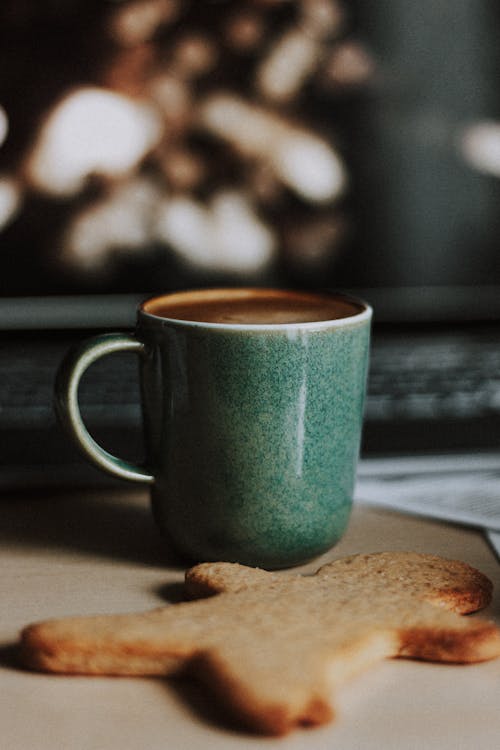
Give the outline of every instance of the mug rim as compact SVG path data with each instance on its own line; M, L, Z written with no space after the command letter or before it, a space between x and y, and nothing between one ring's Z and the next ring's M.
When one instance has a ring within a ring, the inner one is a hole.
M155 295L141 302L138 307L138 314L141 319L150 323L176 325L183 327L220 330L245 331L267 331L306 330L347 327L371 320L373 313L372 307L365 300L345 292L333 289L303 290L290 288L282 289L270 287L243 287L214 287L173 291ZM344 317L314 321L303 321L272 323L236 323L190 320L162 315L157 315L146 307L165 298L180 297L190 295L197 295L207 299L223 294L256 293L302 293L314 295L322 294L354 304L360 308L359 312Z

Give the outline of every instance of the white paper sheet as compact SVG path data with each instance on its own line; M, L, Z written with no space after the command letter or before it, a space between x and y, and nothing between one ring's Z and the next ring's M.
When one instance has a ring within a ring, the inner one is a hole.
M417 457L412 459L372 459L360 463L355 498L356 502L390 508L405 512L477 527L484 529L490 543L500 557L500 455L477 455Z

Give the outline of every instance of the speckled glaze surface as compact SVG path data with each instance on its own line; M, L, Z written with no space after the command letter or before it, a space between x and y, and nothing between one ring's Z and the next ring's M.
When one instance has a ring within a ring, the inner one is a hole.
M341 321L251 326L177 322L139 312L137 337L146 345L141 360L141 383L149 470L154 477L152 499L154 515L171 544L189 560L227 560L269 568L297 565L327 550L339 540L348 524L359 449L368 360L371 311L366 306L362 313Z
M262 324L221 323L169 318L160 313L167 308L175 294L147 301L139 308L136 335L119 333L100 335L80 343L61 363L55 383L55 407L62 425L83 453L100 468L122 479L150 484L154 515L172 547L191 561L227 560L271 569L299 564L327 550L339 540L348 524L360 441L368 361L371 309L362 303L337 299L336 304L348 316L329 321ZM106 452L90 435L82 419L78 401L79 382L87 368L100 357L125 349L139 356L147 463L141 467ZM182 299L203 296L220 296L220 290L181 293ZM257 295L255 290L232 290L233 299ZM289 293L272 291L275 298Z

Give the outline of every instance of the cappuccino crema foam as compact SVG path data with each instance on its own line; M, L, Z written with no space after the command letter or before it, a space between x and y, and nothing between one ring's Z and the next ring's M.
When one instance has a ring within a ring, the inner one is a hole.
M163 318L186 321L227 324L281 324L329 321L353 316L362 312L364 307L354 301L333 294L269 289L241 289L200 290L170 294L150 300L143 305L144 312Z

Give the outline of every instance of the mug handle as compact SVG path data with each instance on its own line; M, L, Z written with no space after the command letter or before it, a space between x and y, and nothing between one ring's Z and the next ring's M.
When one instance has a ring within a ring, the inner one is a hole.
M83 341L75 348L70 350L62 362L57 373L55 383L55 410L62 425L76 444L93 463L110 474L129 481L153 483L155 478L145 469L132 463L114 456L99 446L89 433L82 419L78 399L78 389L81 378L89 366L102 356L119 351L135 351L140 357L144 352L145 346L131 334L116 334L99 335Z

